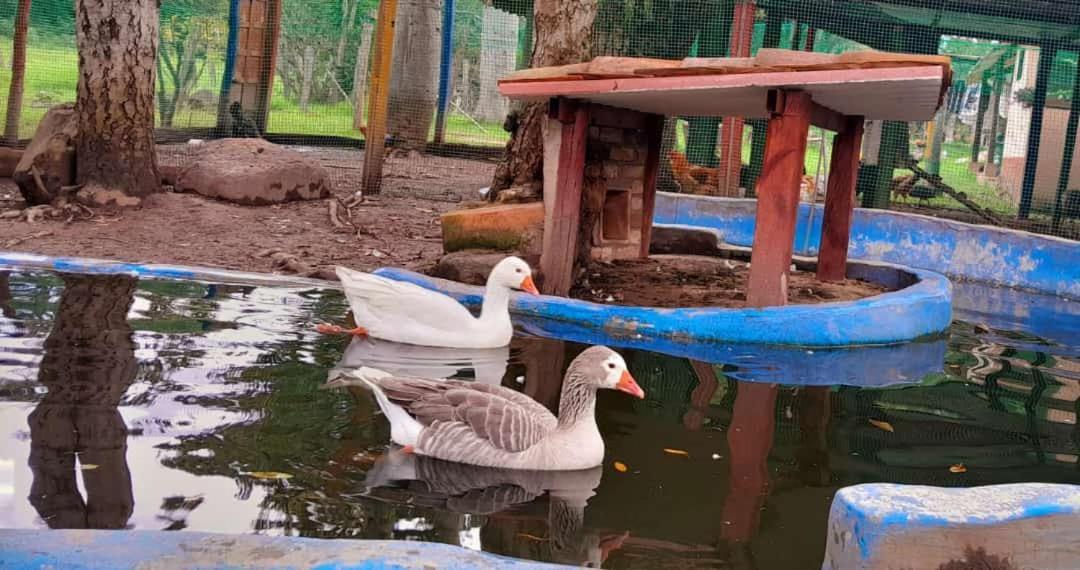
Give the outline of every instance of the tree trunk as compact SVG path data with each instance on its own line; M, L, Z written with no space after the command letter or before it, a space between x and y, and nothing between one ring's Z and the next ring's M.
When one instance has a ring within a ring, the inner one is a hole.
M422 149L426 144L437 102L438 73L440 60L441 14L441 0L411 0L398 5L393 51L393 73L390 81L388 134L400 141L400 145L406 148Z
M19 133L19 127L24 89L27 35L30 15L31 0L19 0L14 27L12 58L12 72L9 90L4 139L7 144L13 144L18 141Z
M316 52L314 47L309 45L304 48L301 66L302 79L299 103L299 108L301 112L307 112L309 106L314 79L316 59Z
M592 41L591 32L597 12L597 0L534 0L534 22L535 38L531 63L532 68L577 63L588 60L592 55ZM541 129L546 111L546 104L532 104L524 107L520 114L521 118L506 147L503 158L496 170L490 194L493 198L502 189L537 181L542 179L543 146Z
M337 69L343 65L347 44L348 38L351 34L354 26L359 0L354 0L351 2L348 0L342 0L342 26L335 54L334 68Z
M76 109L80 126L76 153L78 181L94 194L101 190L108 191L98 197L105 201L130 204L124 197L142 197L161 190L153 133L154 124L155 60L158 44L158 4L156 0L79 0L76 4L76 38L80 62Z
M358 48L354 70L352 97L354 101L354 129L359 129L364 123L364 114L366 107L366 99L368 75L372 40L374 36L372 23L362 25L360 42Z
M478 118L491 122L503 122L509 110L508 100L498 92L498 80L514 71L516 67L516 54L518 42L518 17L489 6L484 8L483 17L479 71L479 94L475 114Z

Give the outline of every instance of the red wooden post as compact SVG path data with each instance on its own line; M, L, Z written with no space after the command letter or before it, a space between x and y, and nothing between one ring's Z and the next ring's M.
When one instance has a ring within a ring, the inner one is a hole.
M863 117L850 117L846 129L836 135L834 139L823 221L821 243L818 259L817 278L822 281L842 281L846 276L846 265L856 182L859 165L859 155L862 142Z
M720 142L721 146L718 195L723 196L737 196L740 184L742 165L742 145L744 126L744 120L740 117L723 117ZM755 1L745 1L735 5L730 35L729 50L731 57L750 57L751 51L754 20L757 7Z
M656 189L661 157L663 132L665 117L657 115L648 116L645 133L648 138L648 152L644 166L643 197L640 258L647 258L649 254L652 227L655 208Z
M782 306L787 303L787 279L791 262L800 188L812 102L809 94L802 92L774 91L769 93L771 114L768 124L768 135L762 173L758 181L756 221L747 294L747 305L751 307Z
M541 272L543 276L542 291L546 294L564 296L568 294L572 284L580 217L587 139L590 116L588 105L561 98L557 101L556 119L561 123L561 139L558 160L555 202L550 220L545 225L541 263Z

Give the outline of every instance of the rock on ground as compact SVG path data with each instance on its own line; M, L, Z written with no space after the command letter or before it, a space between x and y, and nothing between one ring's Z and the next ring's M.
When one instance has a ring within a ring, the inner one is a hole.
M326 199L332 194L329 175L319 163L303 154L261 139L221 139L200 145L189 163L177 176L176 191L191 192L243 205L266 205L292 201Z
M40 122L33 138L15 168L12 178L18 186L25 201L29 206L49 204L59 196L63 187L73 185L75 178L75 141L78 131L77 119L73 104L65 104L51 108Z
M485 285L489 274L496 264L512 254L503 252L495 252L488 250L468 250L454 252L443 256L430 272L432 276L473 285ZM535 269L538 265L539 256L533 256L522 257Z

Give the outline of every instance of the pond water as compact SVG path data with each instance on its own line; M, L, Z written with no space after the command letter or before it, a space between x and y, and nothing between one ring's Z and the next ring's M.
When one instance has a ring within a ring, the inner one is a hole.
M641 402L615 392L600 394L598 420L608 446L603 468L572 474L512 474L385 456L390 430L367 392L320 390L332 367L364 364L402 373L461 377L515 387L554 408L563 371L592 333L525 322L525 331L562 335L559 341L522 334L507 350L451 353L317 335L313 323L340 320L347 307L339 292L32 273L0 273L0 528L84 528L230 532L346 539L359 538L439 541L522 558L618 568L688 567L821 568L830 502L837 488L867 481L959 486L1029 481L1080 482L1080 434L1076 422L1080 397L1080 303L970 285L957 287L956 321L946 337L900 347L829 351L643 343L629 339L621 350L648 397Z

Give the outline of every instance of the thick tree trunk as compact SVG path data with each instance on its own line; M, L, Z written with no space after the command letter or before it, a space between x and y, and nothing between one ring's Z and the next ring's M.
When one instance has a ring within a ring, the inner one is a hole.
M437 95L441 23L441 0L411 0L399 3L393 50L393 70L389 98L388 134L396 138L402 147L422 149L426 144L437 102Z
M588 60L592 55L592 28L597 12L597 0L534 0L534 37L531 67L541 67L576 63ZM547 105L533 104L524 107L519 114L519 119L505 150L504 156L496 170L490 195L494 197L502 189L541 180L543 163L542 124Z
M76 153L78 181L96 195L95 202L132 203L123 197L142 197L161 190L153 136L155 83L159 20L157 0L78 0L76 4L76 38L80 61L76 108L79 124L79 133Z
M24 89L27 35L30 15L31 0L19 0L14 27L14 31L12 55L12 72L9 90L4 139L6 143L13 144L18 141L19 133L19 127Z

